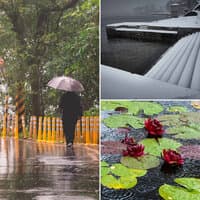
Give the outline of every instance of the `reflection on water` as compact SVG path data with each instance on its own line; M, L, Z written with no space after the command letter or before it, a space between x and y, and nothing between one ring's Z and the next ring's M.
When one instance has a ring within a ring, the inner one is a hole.
M64 145L59 145L40 143L34 143L30 141L26 141L10 139L1 139L0 140L0 199L26 199L81 199L97 199L98 195L98 152L96 147L92 147L80 145L76 145L73 149L66 149Z
M117 18L117 16L110 18L102 18L101 35L101 60L102 64L111 66L122 69L128 71L132 73L143 74L147 72L157 61L160 57L172 44L153 42L145 42L128 39L118 38L112 39L108 39L106 33L106 25L114 23L132 21L140 21L142 20L132 17ZM144 16L142 21L152 21L157 18L146 18Z

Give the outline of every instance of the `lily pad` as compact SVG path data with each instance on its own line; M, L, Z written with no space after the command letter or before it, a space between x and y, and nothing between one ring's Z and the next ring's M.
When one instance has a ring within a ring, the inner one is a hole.
M144 176L147 172L146 170L140 169L133 169L126 167L123 165L119 163L115 164L110 167L112 173L117 176L129 177L130 179L134 177Z
M186 126L183 126L183 125L170 128L167 129L167 133L174 134L175 134L174 138L187 139L200 139L200 125L198 124L193 123Z
M101 105L101 109L104 110L115 110L116 107L126 107L128 110L128 112L133 114L136 115L141 111L142 111L147 115L151 115L158 114L163 111L163 106L158 103L154 102L149 102L131 101L102 101Z
M137 184L137 179L133 177L133 178L130 179L129 177L124 177L116 178L112 175L106 175L101 178L101 183L106 187L114 189L129 189L133 187Z
M155 139L147 138L139 142L145 146L144 152L145 150L145 152L155 156L161 156L161 154L164 148L165 149L170 149L175 150L179 147L183 145L182 144L174 140L166 138L159 138L157 142Z
M143 128L144 126L144 120L145 119L141 118L135 116L127 115L114 115L104 119L103 121L106 126L112 128L116 128L120 127L125 126L128 124L137 129L139 128Z
M183 186L189 190L190 191L195 191L200 193L200 179L196 178L189 178L185 177L187 178L176 178L174 181L179 184Z
M169 126L174 126L178 124L180 124L180 119L179 121L180 115L174 115L170 114L172 115L162 115L157 117L158 119L162 124L162 125Z
M110 170L110 168L106 167L101 167L101 176L105 176L105 175L109 174Z
M175 182L185 187L179 187L166 184L162 185L159 189L159 193L162 198L166 200L178 200L182 199L187 200L195 200L200 199L200 192L199 188L200 184L200 180L195 178L179 178L175 179Z
M186 107L182 106L172 106L168 108L167 109L168 112L172 112L179 113L188 112L188 109Z
M101 161L101 167L109 167L109 164L106 162L105 161Z
M160 164L160 162L158 158L154 156L150 155L145 155L143 156L138 158L128 157L130 156L125 156L121 158L120 162L127 167L137 169L148 169L156 167Z
M187 125L193 123L200 124L200 113L198 112L186 112L188 113L184 113L173 115L166 115L158 116L158 120L161 121L162 124L168 126L176 126Z

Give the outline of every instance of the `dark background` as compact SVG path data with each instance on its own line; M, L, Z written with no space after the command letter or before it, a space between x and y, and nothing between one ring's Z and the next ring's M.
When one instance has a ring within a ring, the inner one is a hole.
M101 64L107 65L125 70L133 73L142 74L146 73L155 63L159 58L172 44L161 43L155 42L144 42L127 39L107 39L105 26L108 24L122 22L137 22L157 20L170 17L169 6L169 0L102 0L101 3Z

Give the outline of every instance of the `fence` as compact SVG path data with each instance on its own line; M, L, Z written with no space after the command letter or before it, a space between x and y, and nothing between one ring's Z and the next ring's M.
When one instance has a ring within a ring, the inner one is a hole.
M29 126L26 126L25 119L23 115L22 118L22 128L23 132L19 134L18 121L18 115L2 115L4 116L0 116L0 121L4 123L1 124L1 135L2 137L11 136L17 138L15 139L22 138L32 139L39 142L60 143L64 143L65 141L63 130L62 120L60 118L54 117L45 117L47 116L41 117L31 116L29 122ZM74 143L94 144L98 144L99 142L99 117L97 116L89 116L87 117L83 117L77 122L75 132L75 136Z

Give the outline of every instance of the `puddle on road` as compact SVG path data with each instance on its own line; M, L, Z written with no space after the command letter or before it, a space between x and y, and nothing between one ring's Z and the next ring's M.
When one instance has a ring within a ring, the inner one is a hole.
M0 199L18 199L22 200L33 199L37 200L54 199L75 199L88 199L86 200L98 199L98 187L99 189L98 180L98 152L93 146L91 149L87 146L81 145L75 145L74 150L67 150L64 145L57 145L41 143L36 144L31 141L26 141L10 139L1 139L0 140Z

